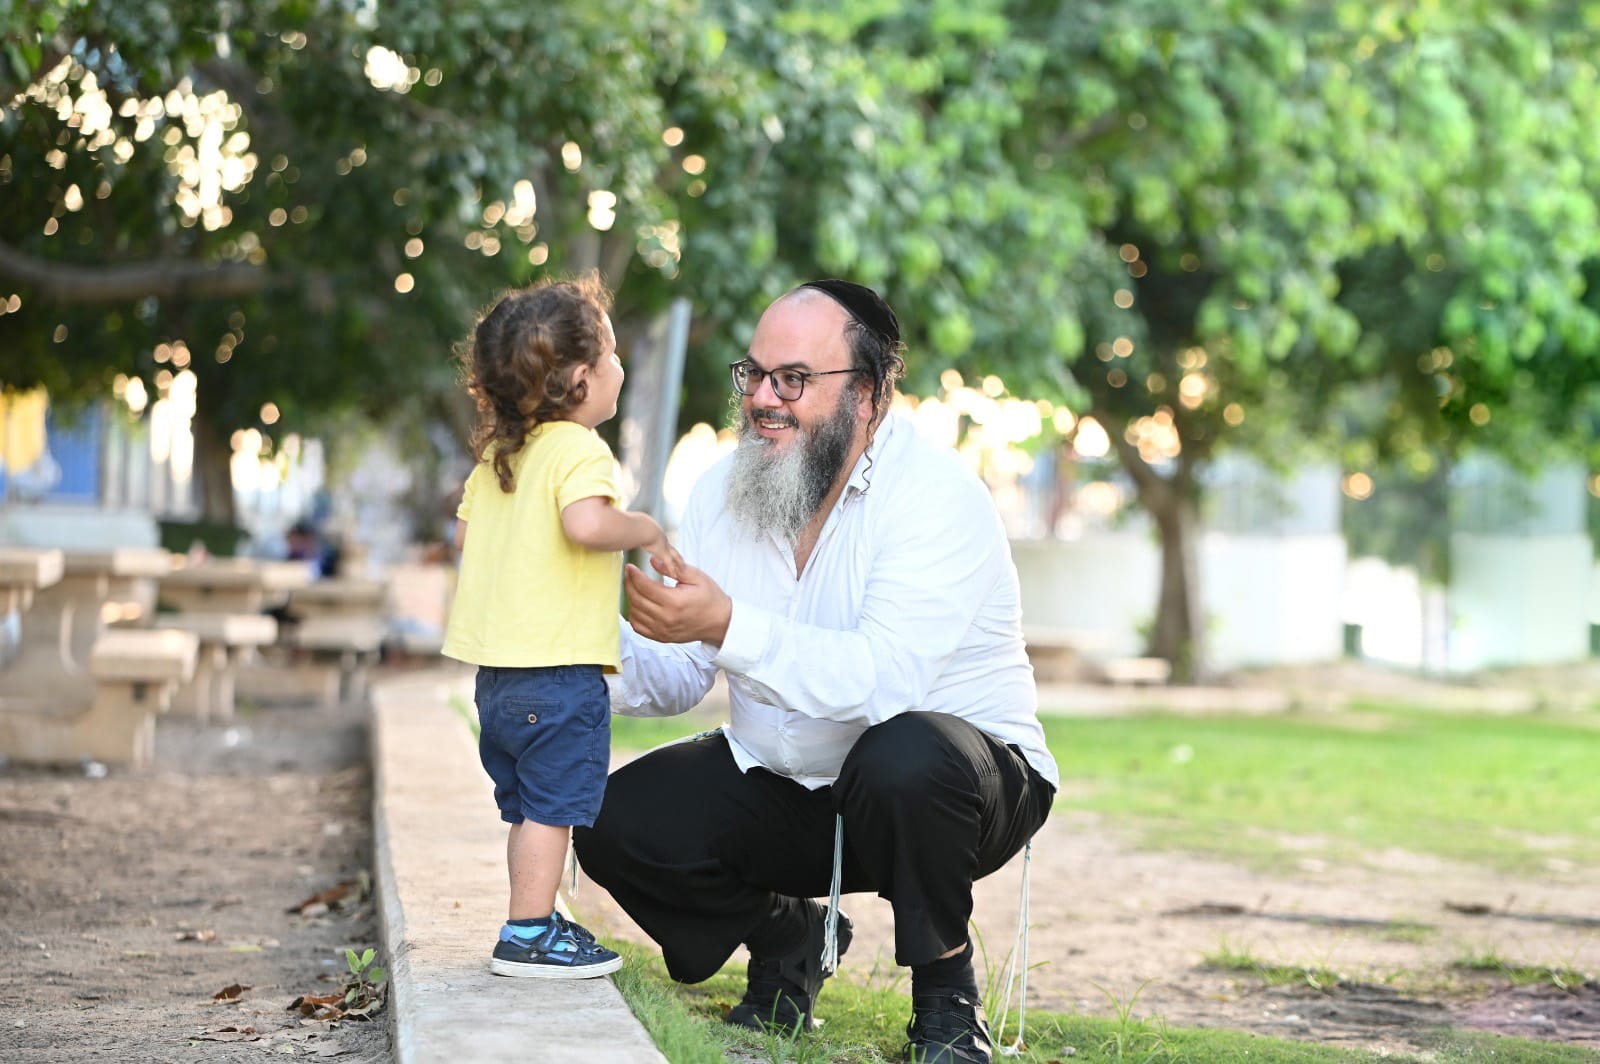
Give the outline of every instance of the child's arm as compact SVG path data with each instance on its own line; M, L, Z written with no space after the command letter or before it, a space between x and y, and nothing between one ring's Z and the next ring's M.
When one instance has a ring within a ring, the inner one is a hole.
M562 524L567 537L576 544L597 551L619 551L642 547L659 563L655 567L666 575L676 578L683 565L683 560L655 520L646 514L619 509L603 496L592 496L572 502L562 510Z

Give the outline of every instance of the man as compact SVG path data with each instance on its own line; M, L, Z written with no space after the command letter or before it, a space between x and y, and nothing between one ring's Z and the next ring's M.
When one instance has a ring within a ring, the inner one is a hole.
M739 449L702 478L691 498L678 545L690 564L674 587L655 583L631 566L625 576L632 609L612 706L626 715L682 713L702 700L720 669L728 676L732 720L719 732L656 750L613 773L597 823L574 835L585 868L658 943L673 979L694 983L713 975L742 943L750 949L748 992L727 1019L744 1027L811 1028L826 946L842 955L851 941L849 919L839 917L835 936L816 897L830 892L837 814L844 830L838 882L844 892L874 890L894 906L896 963L911 967L914 1004L905 1058L933 1062L990 1061L992 1048L975 981L968 931L973 884L1017 853L1047 817L1059 776L1037 719L1034 688L1021 637L1018 582L1001 524L987 490L949 451L924 441L909 422L887 412L901 364L899 326L890 307L864 286L832 279L805 284L777 300L760 319L746 359L731 366L739 401Z

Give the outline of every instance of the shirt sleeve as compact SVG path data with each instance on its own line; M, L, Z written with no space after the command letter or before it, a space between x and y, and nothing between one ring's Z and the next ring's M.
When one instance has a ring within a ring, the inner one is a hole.
M604 442L591 431L569 432L570 442L564 441L564 450L561 456L556 493L558 509L563 509L581 499L598 496L608 498L614 505L620 503L616 460Z
M612 711L621 715L643 717L678 715L694 708L703 700L713 684L717 670L703 644L667 644L654 641L636 633L625 619L620 622L621 642L621 670L608 679Z
M463 494L456 511L456 517L460 520L470 522L470 516L477 488L486 466L480 462L472 471L467 478L463 488Z
M746 600L735 599L727 635L712 661L730 674L730 681L767 704L816 718L869 726L919 708L962 642L1005 567L1004 532L987 492L975 481L944 485L933 491L907 492L888 509L894 519L879 521L869 533L882 541L874 552L859 619L853 630L837 630L797 621Z
M621 645L621 668L616 676L608 679L613 712L626 716L670 716L686 712L702 702L714 682L718 667L712 662L712 650L703 643L671 644L654 641L635 632L625 619L620 622ZM705 508L692 503L677 537L677 547L687 562L694 565L701 539Z

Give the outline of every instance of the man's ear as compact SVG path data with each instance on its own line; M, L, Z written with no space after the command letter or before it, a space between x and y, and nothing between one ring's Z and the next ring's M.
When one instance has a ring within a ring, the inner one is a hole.
M873 388L870 382L863 381L857 383L857 408L858 418L864 422L870 422L874 414Z

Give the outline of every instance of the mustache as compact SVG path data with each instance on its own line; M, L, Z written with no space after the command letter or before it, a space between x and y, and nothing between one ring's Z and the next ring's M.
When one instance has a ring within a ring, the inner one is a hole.
M753 408L745 418L746 425L751 425L757 420L776 422L791 428L798 428L799 424L797 419L791 415L785 414L773 409L759 409Z

